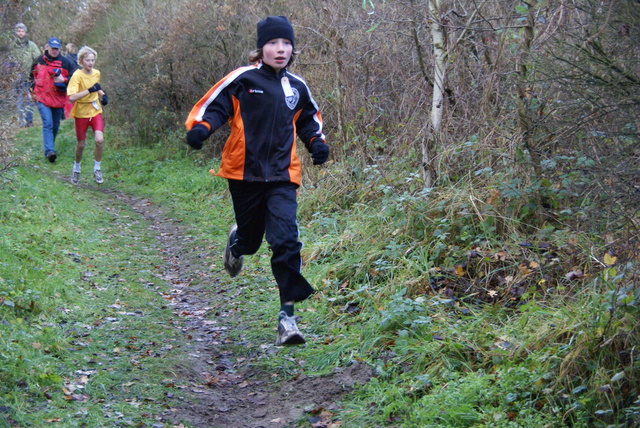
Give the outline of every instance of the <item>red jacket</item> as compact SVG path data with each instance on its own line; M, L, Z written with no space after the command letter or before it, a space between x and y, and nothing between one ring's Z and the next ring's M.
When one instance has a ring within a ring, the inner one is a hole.
M56 58L50 57L47 50L43 55L39 57L33 65L31 71L31 80L32 88L34 92L35 100L44 103L47 107L56 108L63 108L67 101L66 86L73 70L73 64L66 58L59 54ZM59 71L60 75L64 77L65 81L57 86L54 83L53 77Z

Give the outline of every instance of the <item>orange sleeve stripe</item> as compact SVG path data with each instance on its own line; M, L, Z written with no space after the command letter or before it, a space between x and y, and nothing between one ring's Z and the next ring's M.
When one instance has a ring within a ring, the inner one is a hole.
M298 185L301 185L302 178L302 174L301 169L302 169L301 162L297 154L296 122L300 115L303 110L299 110L296 114L293 119L293 142L291 151L290 164L288 169L289 177L290 181Z
M240 109L240 102L236 97L232 97L234 109L234 113L228 122L231 128L231 132L224 146L222 156L222 163L219 171L215 175L228 179L241 180L244 178L244 174L246 151L246 147L244 135L244 126Z
M256 65L251 65L249 66L241 67L230 73L212 87L209 90L194 106L190 112L185 122L186 129L189 130L196 124L201 123L211 129L210 125L203 121L203 117L208 107L220 93L224 89L240 75L249 70L256 68Z

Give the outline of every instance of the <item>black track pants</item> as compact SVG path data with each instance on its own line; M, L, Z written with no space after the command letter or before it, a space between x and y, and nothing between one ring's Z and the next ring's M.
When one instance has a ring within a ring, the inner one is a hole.
M254 254L259 249L264 236L272 251L271 264L273 274L279 289L280 302L303 301L315 291L300 272L302 263L300 252L302 245L299 239L296 215L297 211L296 185L288 182L270 183L261 183L229 180L229 187L232 198L237 226L236 242L232 244L231 251L235 257Z

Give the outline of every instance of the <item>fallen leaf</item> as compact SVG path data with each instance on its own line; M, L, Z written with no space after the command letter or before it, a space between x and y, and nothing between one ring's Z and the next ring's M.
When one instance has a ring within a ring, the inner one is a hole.
M143 404L135 399L131 399L133 400L125 400L128 404L134 407L138 408Z
M604 262L607 266L611 266L615 264L617 261L617 257L610 255L612 254L606 253L605 252L604 258Z
M505 261L507 259L508 255L508 254L506 251L502 250L493 255L494 259L501 261Z
M353 302L349 302L343 309L343 313L355 314L360 312L361 310L360 306L357 303Z
M89 400L89 396L86 394L75 394L71 396L71 400L73 401L80 402L85 402Z
M598 391L601 392L610 393L612 390L611 386L608 383L597 388Z
M503 350L507 350L513 347L513 344L506 340L502 339L494 343L494 346Z
M490 195L486 202L489 205L494 205L494 202L499 198L501 194L499 190L495 189L489 189Z
M565 277L569 280L572 280L582 278L584 274L583 273L581 270L575 270L577 271L572 271L566 274L565 273Z
M523 263L521 263L518 267L518 268L522 273L524 276L528 275L533 272L528 268L528 266Z

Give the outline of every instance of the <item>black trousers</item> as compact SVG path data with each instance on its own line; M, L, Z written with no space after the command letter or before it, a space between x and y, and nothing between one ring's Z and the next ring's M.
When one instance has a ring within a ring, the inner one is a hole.
M280 303L303 301L315 291L301 273L302 260L300 253L303 244L298 240L296 185L289 182L277 182L269 183L229 180L229 188L232 198L237 226L236 241L230 246L232 254L236 257L253 254L258 251L264 237L272 250L271 265L273 274L279 289Z

